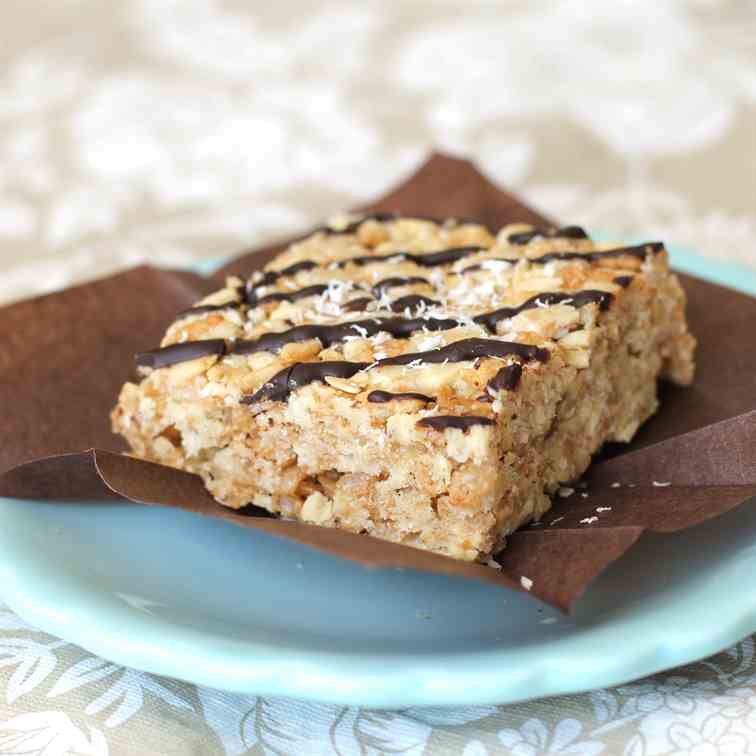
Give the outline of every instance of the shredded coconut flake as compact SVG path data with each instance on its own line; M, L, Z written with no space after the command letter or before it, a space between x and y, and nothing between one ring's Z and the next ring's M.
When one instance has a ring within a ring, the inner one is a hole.
M658 481L653 481L653 486L656 487L666 487L671 486L671 481L666 481L662 482Z
M580 522L582 524L591 524L597 521L598 521L599 518L595 516L591 517L589 517L581 519Z
M511 263L504 260L487 259L480 262L481 269L497 273L505 271L511 267Z
M444 282L444 272L439 268L437 268L432 271L428 277L429 280L439 288Z
M610 511L612 510L612 507L597 507L595 511L599 513Z
M615 482L611 484L611 488L619 488L621 487L621 483L617 482Z
M568 487L560 487L558 491L559 496L563 498L567 498L571 496L575 493L575 489Z
M415 369L419 368L423 366L423 360L420 358L417 359L412 361L405 366L408 369Z
M533 581L527 577L521 575L520 582L521 586L527 591L530 591L533 585Z
M444 342L443 336L438 335L434 335L421 340L416 344L418 351L427 351L441 346Z

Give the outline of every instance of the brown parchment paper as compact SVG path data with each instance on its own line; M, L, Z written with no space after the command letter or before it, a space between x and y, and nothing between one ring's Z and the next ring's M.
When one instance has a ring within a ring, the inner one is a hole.
M145 267L0 309L0 496L33 499L94 501L98 507L124 499L143 504L176 507L288 538L370 568L404 568L467 577L529 592L564 611L569 609L599 573L631 548L644 531L671 532L690 527L740 505L756 494L756 299L685 275L681 276L689 299L688 318L699 343L697 380L692 388L661 387L662 408L630 445L608 447L590 469L584 487L557 501L540 524L517 531L497 558L501 571L330 528L279 520L252 506L238 513L214 502L197 476L125 456L120 440L110 433L108 415L123 382L134 375L133 353L156 345L176 313L221 284L227 273L249 274L281 250L283 243L243 254L208 280L193 274ZM468 162L436 153L405 183L362 210L400 211L406 214L476 218L494 227L516 221L543 223L547 220L487 180Z

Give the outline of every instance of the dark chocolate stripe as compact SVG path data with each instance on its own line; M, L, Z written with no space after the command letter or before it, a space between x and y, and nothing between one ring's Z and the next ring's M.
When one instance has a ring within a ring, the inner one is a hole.
M337 268L343 268L351 264L361 267L366 265L384 262L398 258L410 261L421 267L433 267L447 264L484 250L486 248L475 246L467 246L447 249L423 254L398 251L382 255L370 255L353 257L333 262L318 263L312 260L301 261L279 271L266 271L260 280L247 282L245 297L247 303L254 307L259 301L256 292L259 288L273 284L281 277L295 274L300 271L323 267L333 266Z
M414 215L406 216L396 212L377 212L360 217L346 226L342 229L337 229L327 226L318 227L315 232L319 231L329 235L354 234L363 223L369 220L374 220L380 222L389 222L403 219L408 220L418 220L432 222L442 226L448 221L456 221L456 226L474 225L478 225L491 230L486 224L475 219L467 218L441 218L433 216Z
M326 225L318 228L315 232L319 231L329 235L343 235L355 233L364 222L371 220L382 222L388 222L397 220L401 217L400 214L393 212L377 212L362 216L341 229L337 229Z
M488 259L516 264L523 261L536 265L544 265L552 261L582 260L589 262L594 262L606 259L618 258L628 256L643 260L650 254L656 254L664 250L664 245L660 242L651 242L641 245L622 247L605 250L584 253L572 251L555 251L538 257L528 258L488 258ZM483 264L475 264L458 271L460 275L481 270Z
M430 282L425 278L418 276L410 276L408 277L390 277L377 282L372 288L372 292L376 299L380 299L385 292L393 288L404 286L420 284L430 285Z
M610 292L598 290L583 290L575 293L557 292L551 292L541 293L527 300L519 306L513 307L504 307L488 313L484 313L473 318L474 322L484 327L492 333L496 333L496 325L499 321L513 317L526 310L558 304L564 304L576 308L580 308L590 303L596 303L602 311L607 310L614 296Z
M294 275L300 271L311 270L322 266L314 260L304 260L292 264L278 271L265 271L262 277L256 281L248 280L245 290L245 302L251 306L255 306L258 301L256 290L262 287L271 285L277 281L282 277Z
M434 416L421 419L417 423L418 426L428 427L438 431L445 431L447 428L458 429L466 433L471 427L478 426L492 426L496 424L494 420L488 417L480 416Z
M352 336L371 337L381 332L387 332L395 338L406 338L419 330L436 331L449 330L463 325L462 321L454 319L393 317L395 318L373 318L332 325L322 325L314 324L298 326L282 332L265 334L256 339L236 341L231 351L237 354L248 354L262 351L279 352L286 344L318 339L326 349ZM608 307L613 296L605 291L587 290L570 294L562 292L538 294L519 306L503 308L476 316L473 321L495 334L497 322L528 309L562 303L578 308L595 301L603 311ZM434 300L412 295L392 302L392 310L395 306L401 311L408 307L417 306L422 303L429 304L439 304Z
M367 255L348 258L329 264L340 269L352 264L361 267L366 265L385 262L391 260L400 259L412 262L421 267L433 267L448 264L485 250L487 248L476 246L465 246L425 253L412 253L401 250L383 255Z
M388 307L393 312L398 313L402 313L409 309L410 314L414 314L426 307L437 306L441 305L440 301L422 295L412 294L397 299L389 303ZM350 302L342 307L345 312L353 312L366 310L370 304L377 301L371 298L358 298Z
M304 260L292 264L282 269L278 273L279 275L284 276L294 275L299 272L312 269L319 266L317 262L312 260Z
M521 378L523 368L520 363L514 363L500 369L492 379L488 382L487 387L493 391L498 392L502 390L512 390L516 388Z
M265 271L261 277L255 281L249 280L247 283L246 297L248 302L252 305L251 296L256 289L266 286L271 285L277 281L283 274L278 271Z
M344 304L341 308L346 312L353 312L366 310L369 304L375 301L372 297L362 297L350 301Z
M348 378L367 367L368 363L338 361L324 362L297 363L277 373L256 392L252 395L243 397L240 401L244 404L250 404L267 399L274 401L284 401L291 392L301 387L317 381L323 382L326 377L333 377Z
M343 268L350 264L360 266L384 262L398 258L412 262L421 267L432 267L448 264L485 250L485 247L469 246L422 254L418 254L400 251L383 255L358 256L330 263L320 264L311 260L301 261L279 271L267 271L259 281L248 283L245 296L248 304L254 306L258 301L256 290L261 287L273 284L282 276L293 275L298 272L324 266L333 265L338 268ZM643 260L649 255L661 252L665 248L662 242L651 242L640 245L629 246L591 252L555 251L535 258L489 258L514 264L525 260L532 265L544 265L552 261L582 260L588 262L630 256ZM474 264L457 273L463 274L482 270L481 264Z
M332 325L303 325L278 333L268 333L254 340L240 340L235 343L233 351L238 354L247 354L262 351L278 352L287 344L316 339L320 340L325 348L344 341L348 336L360 336L371 337L383 331L387 332L396 338L405 338L417 331L425 329L431 331L448 330L462 325L461 321L448 319L428 319L420 318L410 319L398 317L394 318L375 318Z
M454 274L461 275L479 271L484 269L483 264L477 263L466 267L459 271L449 271ZM519 261L518 259L502 258L487 258L486 262L490 260L510 263L515 264ZM496 275L495 271L488 271L493 274Z
M536 360L542 362L548 361L549 355L549 350L531 345L492 339L476 338L470 338L461 340L433 350L405 354L380 360L376 362L378 366L406 365L419 360L423 364L436 364L446 362L461 362L486 357L497 357L516 356L527 361Z
M437 306L441 304L439 301L420 295L414 294L402 297L390 303L390 309L394 312L402 312L408 309L412 312L415 312L423 307Z
M248 354L263 351L279 352L286 344L318 339L325 349L352 336L371 337L381 332L387 332L395 338L406 338L418 331L444 331L465 325L462 321L454 319L393 317L389 318L374 318L332 325L311 324L294 327L282 332L265 334L254 340L237 340L228 352L239 354ZM501 320L513 317L524 310L561 303L578 308L590 303L598 303L601 310L607 310L614 296L610 293L598 290L586 290L574 293L550 292L538 294L517 307L507 307L477 316L472 320L492 333L496 333L496 324ZM440 304L436 301L419 295L410 295L392 302L391 309L400 312L407 308L415 308L423 304L430 306ZM186 353L182 358L172 357L169 364L194 359L190 345L203 342L189 342L178 346L185 347L184 352L175 350L177 354ZM143 353L147 355L159 355L162 350L158 349Z
M199 305L180 311L177 316L177 320L189 316L204 314L214 312L231 309L239 309L242 302L234 301L216 305Z
M584 229L579 226L572 225L563 227L558 229L548 229L538 228L525 232L517 232L510 234L507 238L510 243L517 245L526 245L535 238L556 239L554 238L577 239L588 239L590 238Z
M633 276L619 276L614 278L613 281L616 284L624 288L626 288L631 284L633 280Z
M527 361L535 360L545 362L549 357L548 350L531 345L487 339L473 338L459 341L439 349L403 355L396 357L379 360L372 364L343 361L297 363L282 370L274 376L253 394L242 398L241 403L249 404L266 399L283 402L293 390L315 381L322 381L327 376L349 378L358 372L368 367L403 365L418 361L424 364L436 364L446 362L461 362L484 357L496 357L515 356Z
M622 247L585 253L570 251L555 251L533 259L529 259L530 263L545 264L551 261L574 260L584 259L592 262L600 260L630 256L643 260L650 254L655 254L665 249L662 242L651 242L646 244Z
M222 339L209 339L175 344L144 352L138 353L135 358L137 365L143 367L147 367L155 369L167 367L175 364L211 355L221 356L227 353L226 342Z
M421 393L411 392L404 392L396 393L380 390L372 390L367 397L367 401L373 403L386 403L395 400L418 400L427 403L431 403L436 401L434 397L427 396Z
M292 302L315 295L320 295L328 289L328 284L318 284L287 292L275 292L264 296L257 299L256 306L269 302L282 302L280 301Z

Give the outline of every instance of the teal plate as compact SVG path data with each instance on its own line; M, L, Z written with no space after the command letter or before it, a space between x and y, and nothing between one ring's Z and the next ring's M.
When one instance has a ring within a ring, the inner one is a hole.
M527 595L463 579L396 570L372 571L279 538L175 510L113 504L20 502L0 499L0 598L29 623L113 661L151 672L232 691L386 708L501 703L576 692L618 684L713 654L756 629L756 507L748 505L683 533L645 536L640 543L594 582L569 618ZM676 266L756 294L756 275L742 268L719 266L687 253L675 253Z

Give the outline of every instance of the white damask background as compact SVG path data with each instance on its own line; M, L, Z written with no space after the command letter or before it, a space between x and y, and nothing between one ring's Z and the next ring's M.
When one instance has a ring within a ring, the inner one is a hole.
M284 235L384 191L436 147L473 157L492 178L516 190L551 216L621 236L655 236L696 249L706 256L756 267L756 4L751 0L604 0L343 2L208 0L5 0L0 12L0 302L47 291L144 261L181 267ZM0 754L260 753L283 754L541 754L756 754L756 663L751 639L707 662L609 691L513 706L389 713L229 695L123 669L28 627L6 610L0 614Z

